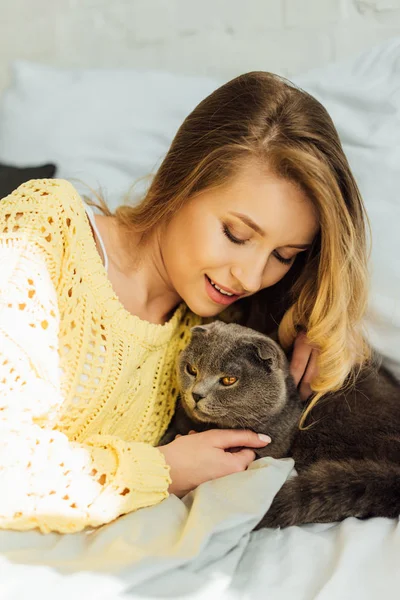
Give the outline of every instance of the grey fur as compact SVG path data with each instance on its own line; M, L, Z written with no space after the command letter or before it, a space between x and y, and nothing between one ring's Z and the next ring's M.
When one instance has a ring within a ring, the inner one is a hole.
M313 426L305 430L298 430L299 419L304 408L290 373L287 359L282 349L270 338L246 327L217 321L210 324L193 328L191 341L180 357L178 371L181 395L173 420L160 445L170 442L177 433L186 434L191 429L198 431L213 428L246 428L272 436L272 443L265 448L257 451L257 455L278 458L292 455L299 475L286 482L276 496L269 510L257 527L283 527L305 523L338 521L350 516L365 518L374 516L393 517L400 515L400 385L384 368L362 372L353 390L327 395L312 411ZM238 382L228 388L221 385L220 378L225 375L238 377ZM196 378L186 371L188 362L198 370ZM192 397L193 392L205 397L196 403Z

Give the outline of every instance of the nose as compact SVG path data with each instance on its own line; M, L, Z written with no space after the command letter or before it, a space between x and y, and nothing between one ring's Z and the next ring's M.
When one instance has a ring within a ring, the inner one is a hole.
M248 261L244 264L235 266L231 268L231 275L235 278L246 293L254 294L261 289L265 267L265 257L263 260L255 261Z
M194 400L196 403L198 402L206 396L203 395L198 393L192 392L192 396Z

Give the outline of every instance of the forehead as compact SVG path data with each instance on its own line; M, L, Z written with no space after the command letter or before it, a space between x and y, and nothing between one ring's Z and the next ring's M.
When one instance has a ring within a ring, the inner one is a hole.
M201 368L214 371L218 370L233 369L237 371L246 366L247 360L254 352L251 345L231 336L228 333L215 335L215 332L208 335L200 334L192 338L191 349Z
M264 231L267 236L279 239L281 245L293 243L311 243L318 230L319 225L315 207L304 191L296 184L277 176L254 163L249 163L242 166L230 181L216 189L207 191L202 200L208 204L209 208L221 216L227 217L232 212L246 214Z

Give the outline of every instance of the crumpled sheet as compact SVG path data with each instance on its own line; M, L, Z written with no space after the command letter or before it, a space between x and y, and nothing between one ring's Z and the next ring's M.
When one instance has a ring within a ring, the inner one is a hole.
M92 598L97 600L179 598L194 600L199 598L238 599L267 598L271 600L348 600L398 599L400 595L400 537L398 521L380 518L363 521L348 519L339 524L310 525L279 530L252 530L285 480L295 473L292 460L265 458L254 462L247 471L204 484L180 501L173 495L157 506L137 511L99 529L70 535L49 534L43 535L35 531L27 532L0 531L0 600L16 600L34 598L58 600Z

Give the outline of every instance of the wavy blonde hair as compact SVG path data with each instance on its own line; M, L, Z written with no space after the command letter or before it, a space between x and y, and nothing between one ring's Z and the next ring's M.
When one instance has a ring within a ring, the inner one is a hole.
M325 108L313 97L281 77L265 72L251 72L237 77L219 88L201 102L184 121L177 133L143 200L136 206L121 205L115 212L118 223L128 230L134 227L144 241L158 225L165 223L196 193L223 185L234 175L239 166L250 159L267 166L276 175L296 183L307 195L316 209L320 225L320 231L306 259L298 257L297 263L304 261L285 291L286 307L278 329L279 341L286 350L290 348L299 330L305 329L310 342L319 349L319 376L311 383L315 394L300 423L301 428L309 411L322 396L339 389L353 380L352 376L371 356L370 348L365 339L361 324L366 307L369 280L367 268L366 229L367 220L361 196L344 153L335 127Z

